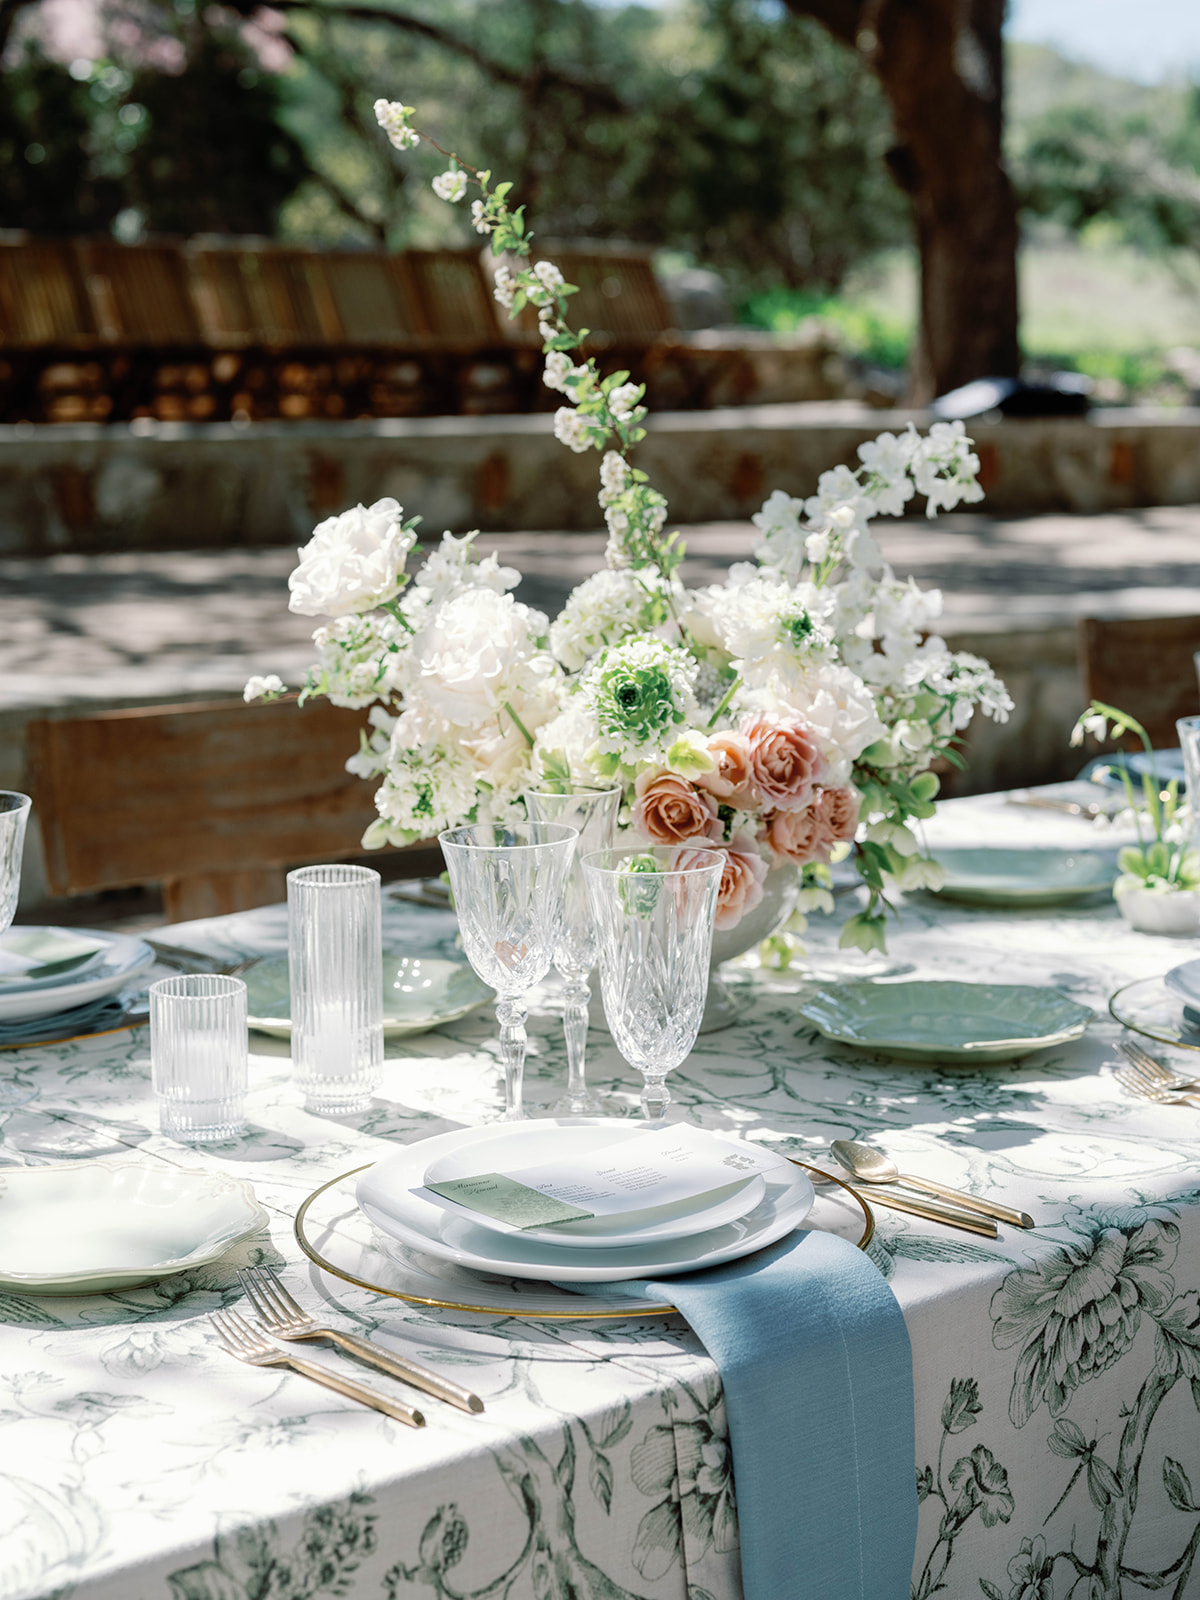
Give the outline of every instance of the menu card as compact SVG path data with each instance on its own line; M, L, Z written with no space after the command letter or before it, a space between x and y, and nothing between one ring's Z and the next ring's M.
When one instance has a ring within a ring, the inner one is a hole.
M506 1232L552 1227L565 1223L643 1213L700 1201L711 1203L779 1164L779 1156L747 1144L735 1145L690 1125L672 1124L662 1129L646 1130L594 1149L507 1173L490 1172L431 1182L414 1191L418 1196L452 1210L485 1215Z

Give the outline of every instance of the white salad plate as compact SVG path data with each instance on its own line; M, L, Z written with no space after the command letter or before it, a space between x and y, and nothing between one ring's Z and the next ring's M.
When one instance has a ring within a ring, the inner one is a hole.
M762 1200L744 1215L725 1224L675 1238L590 1248L584 1258L575 1243L553 1244L512 1233L494 1231L414 1195L435 1163L463 1149L474 1152L468 1167L478 1172L480 1156L488 1154L487 1170L498 1170L497 1151L486 1148L513 1131L505 1124L461 1129L407 1146L361 1175L355 1192L362 1212L381 1233L426 1255L489 1274L553 1282L604 1282L676 1274L736 1259L779 1240L800 1225L813 1205L814 1192L808 1177L783 1157L764 1175ZM561 1158L581 1133L592 1148L612 1142L614 1129L632 1126L618 1119L547 1119L530 1125L557 1135L555 1154ZM737 1154L739 1141L713 1134ZM531 1164L527 1152L519 1157L519 1168Z
M935 860L945 869L945 879L936 893L946 900L981 906L1039 908L1067 904L1111 888L1117 874L1116 863L1097 851L1069 851L1054 848L934 847Z
M56 986L68 980L74 981L97 966L109 951L112 935L104 932L51 926L22 924L12 926L0 936L0 993L9 994ZM29 959L22 947L32 939L50 947L44 950L37 966L23 971L6 970L6 958L18 956Z
M481 1215L450 1212L490 1231L555 1245L594 1248L647 1245L682 1238L735 1221L755 1208L765 1196L765 1182L759 1173L745 1180L732 1176L729 1190L706 1202L700 1197L664 1206L626 1211L614 1216L589 1218L545 1228L511 1229ZM479 1174L483 1144L490 1168L512 1173L548 1160L559 1160L568 1155L583 1155L618 1142L645 1136L647 1125L640 1121L614 1118L544 1120L466 1130L481 1137L466 1139L430 1164L423 1177L426 1185ZM380 1173L378 1181L389 1193L391 1213L419 1227L425 1199ZM714 1135L714 1147L737 1155L736 1144ZM405 1216L409 1201L415 1208Z
M466 963L444 959L386 954L383 959L383 1005L385 1037L399 1037L420 1033L463 1017L494 998L494 991L480 980ZM289 969L286 955L261 959L246 971L249 1026L258 1031L286 1039L291 1034Z
M106 946L98 963L34 988L23 988L11 993L8 986L0 985L0 1021L28 1020L72 1009L120 990L151 967L155 960L154 952L144 941L125 935L95 931L94 937L104 940Z
M984 1065L991 1061L1015 1059L1080 1037L1094 1013L1051 987L969 983L949 980L913 981L891 983L851 982L820 992L796 1007L799 1013L829 1039L898 1059L955 1066Z
M248 1183L218 1173L181 1169L162 1163L99 1160L64 1167L6 1168L0 1175L0 1288L39 1294L98 1293L145 1284L214 1261L237 1242L261 1230L269 1220Z

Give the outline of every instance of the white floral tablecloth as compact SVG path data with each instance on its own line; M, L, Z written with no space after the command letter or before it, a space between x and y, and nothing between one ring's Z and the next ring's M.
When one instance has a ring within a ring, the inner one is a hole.
M557 1325L405 1307L320 1274L300 1256L290 1231L297 1204L318 1184L403 1142L481 1117L498 1096L499 1076L491 1018L483 1014L390 1047L384 1085L367 1114L335 1121L306 1115L289 1083L285 1046L254 1036L249 1136L209 1151L183 1148L158 1134L145 1031L0 1056L0 1070L36 1087L36 1099L0 1117L0 1168L122 1155L218 1169L250 1179L272 1218L271 1232L215 1265L133 1292L67 1299L0 1293L0 1597L80 1596L90 1600L542 1599L733 1600L740 1594L736 1514L719 1380L702 1349L678 1319ZM907 1168L1026 1208L1039 1227L988 1242L880 1209L876 1256L902 1305L914 1344L921 1527L912 1587L918 1599L1093 1600L1200 1591L1200 1111L1135 1102L1112 1078L1118 1030L1104 1007L1114 987L1186 960L1196 945L1130 933L1105 902L1078 910L991 914L910 898L890 951L919 975L1057 984L1095 1007L1096 1019L1081 1042L1013 1064L963 1073L901 1065L827 1044L796 1015L796 981L743 974L741 1025L706 1037L671 1081L677 1099L700 1124L738 1129L815 1160L837 1136L881 1143ZM429 1403L429 1426L417 1433L284 1372L243 1367L216 1348L204 1313L239 1300L234 1268L250 1260L280 1263L299 1297L467 1381L487 1402L481 1418ZM177 943L232 954L284 947L282 907L170 930ZM394 901L386 912L389 941L416 951L447 950L455 933L450 915ZM529 1094L549 1093L566 1071L556 1021L535 1016ZM634 1097L634 1086L607 1039L593 1036L592 1077ZM989 826L987 805L956 802L958 822ZM813 1437L811 1472L840 1442ZM811 941L816 953L837 939L831 918Z

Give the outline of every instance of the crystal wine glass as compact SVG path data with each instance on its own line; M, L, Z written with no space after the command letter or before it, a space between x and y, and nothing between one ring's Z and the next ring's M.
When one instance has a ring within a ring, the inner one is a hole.
M665 1076L686 1058L695 1041L703 1017L717 899L724 863L722 852L683 846L672 849L602 851L585 856L583 866L598 935L601 987L607 1023L621 1055L643 1074L642 1109L648 1121L662 1122L671 1099Z
M582 855L613 847L622 787L616 786L608 788L577 787L561 792L526 790L524 797L530 817L536 821L565 824L578 830L579 839L565 893L563 921L553 963L564 980L564 1031L568 1062L567 1092L549 1108L553 1116L600 1116L613 1114L613 1105L587 1089L585 1062L591 992L587 981L599 953L596 925L590 909L582 867Z
M501 1049L505 1072L505 1111L501 1120L522 1120L522 1083L526 1041L526 993L547 974L554 957L562 914L564 891L578 835L576 829L561 824L530 821L510 824L481 824L449 830L439 835L450 878L464 949L475 973L496 990Z
M30 797L15 791L0 791L0 934L4 933L12 923L17 907L26 826L32 803ZM32 1091L26 1091L13 1084L0 1083L0 1110L12 1108L32 1098Z

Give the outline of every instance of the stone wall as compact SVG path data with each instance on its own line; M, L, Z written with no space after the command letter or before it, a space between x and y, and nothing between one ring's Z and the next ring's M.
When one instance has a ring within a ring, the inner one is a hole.
M390 495L424 518L425 530L591 529L597 525L597 459L565 450L554 438L549 415L439 417L338 424L161 424L144 420L125 426L0 427L0 556L149 549L194 549L301 543L317 520L353 503ZM1098 511L1200 501L1200 410L1100 411L1093 418L989 422L974 425L988 512ZM745 518L777 487L797 496L813 492L819 472L855 457L856 446L879 432L929 420L919 413L872 411L854 401L653 414L636 459L668 497L673 521L692 522Z

